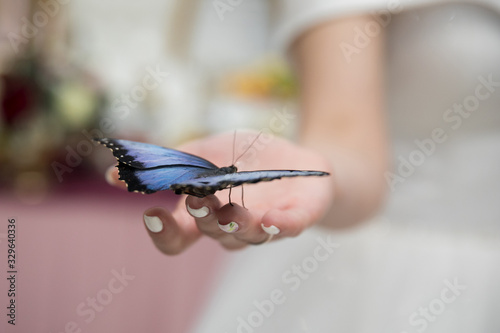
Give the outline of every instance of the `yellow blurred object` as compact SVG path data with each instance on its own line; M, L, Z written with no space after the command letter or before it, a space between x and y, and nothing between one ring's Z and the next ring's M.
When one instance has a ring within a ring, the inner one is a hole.
M55 99L55 108L69 129L77 129L89 123L95 115L97 105L94 92L89 87L77 82L70 82L59 86L56 90Z
M222 79L222 92L231 95L248 98L267 99L290 99L296 97L297 93L297 83L286 63L283 61L273 59L269 60L265 60L262 64L246 69L232 73Z

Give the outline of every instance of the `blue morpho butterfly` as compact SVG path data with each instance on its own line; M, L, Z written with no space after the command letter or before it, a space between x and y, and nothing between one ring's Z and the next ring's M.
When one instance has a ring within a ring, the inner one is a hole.
M94 140L111 149L118 162L119 179L125 181L129 192L135 191L148 194L164 190L171 190L178 194L188 194L201 198L213 194L217 191L241 185L245 183L255 183L288 177L305 176L328 176L328 172L314 171L286 170L270 170L237 172L237 168L233 165L220 168L207 160L191 154L150 144L125 140L104 138L100 139L96 138Z

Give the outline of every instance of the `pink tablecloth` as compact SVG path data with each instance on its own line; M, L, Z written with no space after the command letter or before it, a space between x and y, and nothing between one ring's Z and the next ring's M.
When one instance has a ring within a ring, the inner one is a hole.
M162 193L148 196L117 190L101 182L82 182L69 185L49 195L42 203L35 205L22 204L7 191L0 192L0 263L1 271L0 294L1 332L44 332L49 333L72 332L134 332L188 332L202 306L214 278L223 251L212 241L204 239L184 254L174 257L169 257L159 253L149 239L142 222L143 209L153 206L171 204L173 196ZM7 256L7 219L15 216L17 225L16 254L16 326L7 324L8 289Z

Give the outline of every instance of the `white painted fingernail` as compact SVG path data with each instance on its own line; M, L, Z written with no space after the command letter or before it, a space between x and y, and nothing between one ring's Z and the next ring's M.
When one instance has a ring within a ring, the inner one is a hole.
M150 216L144 215L144 221L147 227L151 232L156 233L157 233L163 230L163 224L159 217L155 216Z
M268 227L264 226L264 224L261 224L262 229L268 234L271 235L276 235L280 233L280 229L277 227L273 225L272 225Z
M187 205L187 209L190 215L194 216L192 217L201 218L206 217L209 213L209 208L205 206L202 207L198 209L194 209Z
M227 224L223 225L218 222L218 225L221 230L227 233L232 233L236 232L239 228L239 225L235 222L231 222Z

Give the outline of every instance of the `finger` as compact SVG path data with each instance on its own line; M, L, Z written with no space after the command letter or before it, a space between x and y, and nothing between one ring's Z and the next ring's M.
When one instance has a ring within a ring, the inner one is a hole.
M216 212L219 227L224 233L233 235L235 240L248 244L258 244L264 242L269 238L269 234L261 227L261 218L257 212L252 212L236 204L231 205L227 204Z
M222 206L219 200L215 195L210 195L203 198L200 198L188 195L185 202L187 211L194 219L199 230L206 235L215 239L218 239L225 234L221 231L217 224L218 220L215 212Z
M297 236L304 231L304 229L312 223L310 214L307 210L298 208L284 210L276 209L269 210L262 218L261 227L269 234L273 234L276 238L289 237L293 237Z
M186 199L186 208L188 212L195 220L197 227L202 233L219 241L223 247L229 250L234 250L243 248L249 244L236 239L229 233L222 231L218 223L218 218L215 212L220 209L221 204L218 198L214 194L203 198L199 198L192 196L188 196Z
M165 209L160 207L154 207L145 211L144 216L144 222L149 234L157 248L162 252L169 255L173 255L181 253L200 237L200 233L196 226L188 215L184 212L177 210L172 213Z
M218 241L225 249L230 250L237 250L242 249L248 246L250 244L249 243L236 239L233 235L227 234L219 238Z
M127 189L127 184L123 181L119 180L119 175L118 170L115 166L111 166L106 170L105 174L105 178L107 182L111 185L118 187L118 188Z

